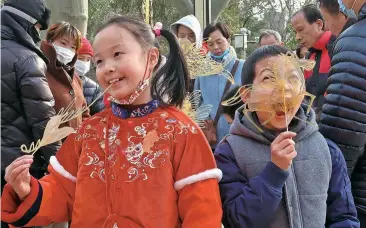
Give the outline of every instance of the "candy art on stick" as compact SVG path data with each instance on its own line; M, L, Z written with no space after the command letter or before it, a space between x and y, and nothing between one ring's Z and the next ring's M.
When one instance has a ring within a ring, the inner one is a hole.
M205 125L204 121L208 119L212 108L212 105L208 104L204 104L200 105L201 99L201 91L197 90L187 95L186 99L183 102L182 111L186 114L193 120L197 123L200 128L204 128L206 126Z
M108 88L93 101L89 106L85 106L80 109L72 110L75 102L75 98L66 108L62 108L57 115L51 117L46 126L42 139L40 139L36 142L32 142L30 146L28 147L24 144L20 147L22 152L34 155L41 147L54 143L62 139L75 132L74 128L68 127L64 127L60 128L60 124L66 123L80 115L93 105L98 99L104 95L104 93L114 84L111 84Z
M271 121L276 115L276 113L284 113L286 122L287 129L288 131L288 121L287 114L288 110L297 106L303 102L305 97L309 97L309 103L305 104L308 106L307 112L309 112L315 96L306 92L306 88L303 70L310 70L315 66L315 62L311 60L306 60L300 59L292 53L288 53L287 55L281 54L271 65L272 76L267 78L260 83L255 85L245 85L231 98L223 102L222 104L228 106L236 104L243 98L245 103L243 113L256 127L259 131L264 132L260 127L256 125L249 115L250 112L265 112L270 113L270 118L267 120L261 123L261 125L265 125Z
M191 78L194 79L198 77L217 75L221 75L227 79L234 85L234 79L230 72L225 69L225 64L217 62L213 60L209 57L205 55L202 55L201 50L195 47L195 44L190 42L188 39L179 39L179 43L185 57L190 74Z

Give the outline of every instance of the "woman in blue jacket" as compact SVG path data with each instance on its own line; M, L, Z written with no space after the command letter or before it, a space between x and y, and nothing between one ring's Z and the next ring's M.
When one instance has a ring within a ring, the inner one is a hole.
M233 47L230 46L230 34L228 26L219 22L217 23L208 25L204 30L203 35L203 39L207 41L209 51L208 56L212 59L223 64L225 69L229 72L233 72L234 65L237 65L236 69L237 69L233 76L236 84L241 84L241 76L244 60L239 60ZM214 120L223 96L225 92L225 88L227 83L227 79L221 75L214 75L206 77L198 77L195 82L195 90L201 90L203 104L211 104L213 107L210 114L211 119ZM226 120L222 112L219 112L220 117L217 122L216 127L217 139L218 143L229 131L229 124ZM216 144L212 144L211 148L215 150Z

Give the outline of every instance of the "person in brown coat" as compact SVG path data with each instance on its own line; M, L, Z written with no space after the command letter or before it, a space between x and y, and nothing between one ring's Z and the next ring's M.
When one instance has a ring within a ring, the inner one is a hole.
M81 79L74 72L74 65L77 59L77 52L81 45L81 34L79 30L68 22L61 21L63 22L58 22L50 26L49 30L47 31L46 40L41 41L41 50L46 55L49 60L46 76L55 100L55 109L58 113L62 108L66 108L75 98L75 102L72 108L73 110L82 108L87 105L83 94L82 83ZM69 121L66 125L76 128L82 123L82 121L90 116L88 108L83 114Z

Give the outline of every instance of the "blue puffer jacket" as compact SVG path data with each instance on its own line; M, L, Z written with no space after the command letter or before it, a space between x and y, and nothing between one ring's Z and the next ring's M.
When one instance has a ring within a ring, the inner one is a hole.
M87 103L89 106L94 100L98 99L90 108L90 114L91 116L97 113L102 111L104 109L103 96L100 96L103 91L101 89L99 85L95 81L91 79L86 76L79 76L82 80L83 86L83 93Z
M320 132L339 146L342 151L347 163L348 171L351 176L352 188L357 209L359 214L366 216L366 156L365 152L366 138L366 4L364 4L359 13L358 22L343 32L337 40L333 51L332 66L329 75L327 91L320 121Z

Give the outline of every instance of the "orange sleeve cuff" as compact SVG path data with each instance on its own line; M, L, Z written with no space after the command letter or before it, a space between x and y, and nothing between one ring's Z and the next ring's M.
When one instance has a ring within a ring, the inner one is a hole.
M26 225L39 211L41 204L43 192L42 186L40 184L38 180L31 176L31 191L29 195L25 198L23 202L20 201L18 196L14 190L11 186L7 184L4 189L2 196L1 209L1 219L5 222L17 227L22 227Z

